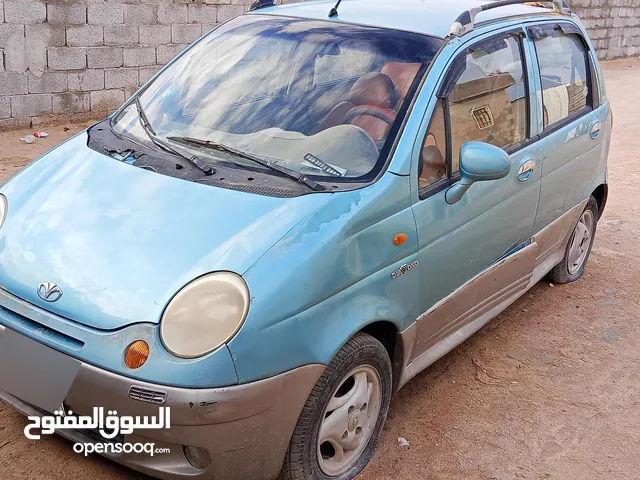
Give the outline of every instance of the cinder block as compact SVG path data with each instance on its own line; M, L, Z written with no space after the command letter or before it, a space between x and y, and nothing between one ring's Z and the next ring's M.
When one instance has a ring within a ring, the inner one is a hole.
M71 113L78 113L90 111L90 93L69 92L71 93L65 93L53 95L52 102L52 109L54 114Z
M156 50L157 52L157 63L160 65L164 65L168 63L177 55L188 46L184 44L177 44L175 45L159 45Z
M218 6L209 5L189 4L188 7L188 19L189 23L213 24L217 22Z
M49 24L72 25L81 25L87 23L87 6L81 3L65 4L50 3L52 4L47 5L47 20Z
M147 67L141 67L139 70L139 80L140 86L148 82L162 67L160 66L149 66Z
M67 45L71 47L99 47L100 45L104 45L104 28L98 25L80 25L82 26L67 27Z
M168 4L162 4L158 5L157 17L160 24L186 24L188 21L188 6L172 3Z
M64 26L60 25L39 24L37 25L26 25L26 34L27 42L35 36L38 35L45 39L46 46L60 47L66 45L66 31Z
M186 25L171 25L172 37L172 43L176 44L187 43L191 43L200 37L202 33L202 29L200 25L196 24L190 24Z
M10 100L8 96L3 96L5 97L0 97L0 119L5 119L10 117L11 115Z
M128 67L147 66L156 65L156 47L126 47L123 52L124 54L124 66Z
M4 72L5 68L4 67L4 52L1 48L0 51L0 72Z
M140 44L145 45L159 45L171 43L171 27L167 25L140 25L139 32Z
M156 24L158 17L156 5L142 5L135 4L131 5L124 5L124 23L127 24L147 25L152 24Z
M26 74L22 74L10 72L0 72L0 96L9 95L13 95L28 94L28 78Z
M16 118L29 116L29 117L52 113L52 94L31 94L27 95L15 96L11 97L11 105L12 117Z
M0 22L3 22L4 20L4 3L2 2L0 2Z
M33 75L29 75L28 79L29 87L29 93L58 93L67 91L68 87L68 73L63 71L45 71L39 79Z
M139 84L138 69L136 68L121 68L117 69L105 69L105 89L115 89L129 87L133 87L137 88Z
M123 47L99 47L95 48L87 49L87 66L90 68L112 68L121 67L123 64Z
M82 48L66 47L50 47L47 52L48 54L48 68L54 70L81 70L86 68L86 49Z
M139 43L139 29L138 25L120 25L118 26L108 26L104 27L104 37L105 45L116 45L120 46L135 45Z
M67 46L84 47L100 46L104 44L104 35L102 26L90 25L85 25L81 26L71 26L66 28Z
M35 0L21 0L17 1L4 1L4 20L6 23L17 24L33 24L46 22L47 12L45 3Z
M209 33L213 30L219 26L216 24L212 24L214 25L201 25L202 29L202 34L205 35Z
M218 7L217 23L225 22L229 20L245 13L245 7L241 5L222 5Z
M138 88L139 87L126 87L124 90L125 97L125 101L129 99L131 97L137 92Z
M100 90L104 89L104 70L87 70L79 72L69 72L68 87L70 91L85 91Z
M109 3L102 3L98 4L88 4L87 17L88 23L92 25L107 25L124 24L124 10L122 5Z
M23 35L24 37L25 27L21 25L0 24L0 49L4 49L6 47L8 39L16 35Z
M99 91L91 92L91 111L100 110L113 111L120 107L124 101L124 94L123 90L103 90Z

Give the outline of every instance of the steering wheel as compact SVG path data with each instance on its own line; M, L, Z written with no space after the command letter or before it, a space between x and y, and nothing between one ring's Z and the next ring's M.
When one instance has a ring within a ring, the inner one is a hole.
M345 115L344 120L344 124L351 124L356 117L363 116L371 116L383 121L389 125L393 126L395 119L395 115L391 115L387 113L382 109L378 107L371 105L362 105L352 109Z

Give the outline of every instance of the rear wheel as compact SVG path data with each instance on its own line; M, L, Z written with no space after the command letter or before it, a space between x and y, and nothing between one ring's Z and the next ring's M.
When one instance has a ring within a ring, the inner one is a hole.
M594 197L590 197L587 205L580 218L568 243L563 260L550 272L548 277L550 281L560 284L572 282L578 279L582 276L591 251L596 232L598 215L598 204Z
M306 403L294 432L281 474L282 480L345 480L352 479L363 470L373 455L388 412L392 390L392 369L389 356L383 345L370 335L359 333L348 342L337 354L318 381Z

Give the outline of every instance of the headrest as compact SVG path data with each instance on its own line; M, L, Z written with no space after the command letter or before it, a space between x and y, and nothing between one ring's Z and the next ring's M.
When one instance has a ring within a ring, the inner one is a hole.
M384 65L380 73L386 74L394 83L398 97L398 103L401 103L405 98L422 65L419 63L409 63L391 62Z
M349 96L348 101L356 105L370 105L387 109L395 107L397 99L395 87L393 82L387 75L380 73L369 73L360 78L354 85L351 90Z

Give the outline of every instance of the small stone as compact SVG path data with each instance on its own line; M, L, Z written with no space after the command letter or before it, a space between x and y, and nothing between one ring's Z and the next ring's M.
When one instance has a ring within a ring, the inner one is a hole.
M398 446L401 447L409 447L410 445L410 443L403 437L399 437L398 440Z
M554 288L554 284L553 283L549 283L549 287Z

